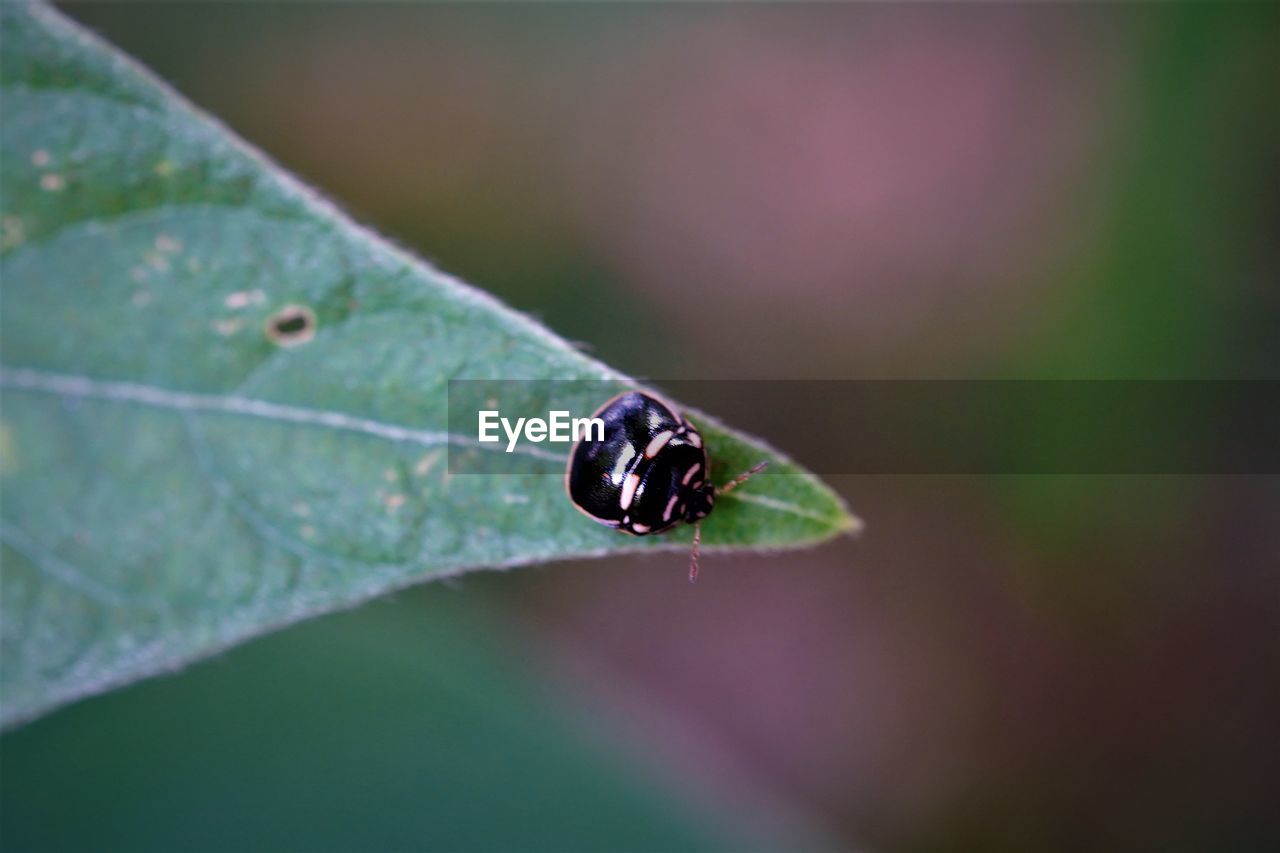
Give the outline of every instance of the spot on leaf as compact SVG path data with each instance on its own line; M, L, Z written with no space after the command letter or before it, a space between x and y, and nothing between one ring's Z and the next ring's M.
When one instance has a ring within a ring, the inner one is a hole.
M315 313L309 307L298 305L287 305L269 317L265 324L265 333L268 339L277 345L286 347L299 345L305 343L314 337L317 323Z

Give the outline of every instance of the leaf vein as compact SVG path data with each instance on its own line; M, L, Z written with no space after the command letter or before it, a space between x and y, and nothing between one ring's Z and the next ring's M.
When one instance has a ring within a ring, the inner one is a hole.
M0 522L0 540L25 558L42 574L100 604L112 607L145 607L158 610L161 605L158 601L126 595L98 581L79 568L52 554L32 536L16 526L6 522Z
M351 415L343 412L295 406L235 395L221 395L178 391L131 382L92 379L82 376L49 372L25 368L0 367L0 385L25 390L122 403L130 403L186 413L209 412L230 414L369 435L393 442L427 446L454 445L500 452L502 448L447 431L422 430ZM546 460L563 461L565 457L539 448L518 446L516 452Z

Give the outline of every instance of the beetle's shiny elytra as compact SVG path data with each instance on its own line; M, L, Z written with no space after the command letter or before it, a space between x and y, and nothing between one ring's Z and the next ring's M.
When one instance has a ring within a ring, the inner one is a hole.
M696 579L700 530L697 523L712 511L718 489L709 482L709 458L700 433L686 418L659 397L634 390L612 398L592 415L604 422L603 441L580 441L572 448L566 473L566 487L573 504L594 521L633 535L641 536L666 531L682 522L695 523L694 553L689 580ZM766 465L762 463L719 489L719 493L727 492Z

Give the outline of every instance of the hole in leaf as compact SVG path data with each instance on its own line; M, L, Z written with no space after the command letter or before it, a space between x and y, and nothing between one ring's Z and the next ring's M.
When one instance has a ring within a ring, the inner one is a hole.
M280 346L294 346L307 342L314 336L317 323L315 314L309 307L298 305L287 305L269 317L265 325L265 333L268 339Z

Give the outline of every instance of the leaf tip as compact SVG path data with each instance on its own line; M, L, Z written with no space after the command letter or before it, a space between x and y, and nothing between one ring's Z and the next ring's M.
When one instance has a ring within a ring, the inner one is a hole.
M841 514L837 520L835 532L837 536L842 536L859 537L865 528L865 524L862 519L845 509Z

